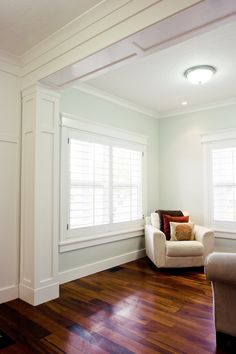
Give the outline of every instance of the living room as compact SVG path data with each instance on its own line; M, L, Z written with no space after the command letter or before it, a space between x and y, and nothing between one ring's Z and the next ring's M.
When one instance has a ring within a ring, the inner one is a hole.
M1 256L0 299L2 303L19 298L34 306L58 297L60 283L62 291L68 282L140 259L142 267L155 273L150 263L142 263L146 254L143 219L157 209L188 210L193 223L215 228L215 252L236 252L236 242L234 223L231 230L211 224L212 206L208 201L209 183L207 149L214 136L228 134L233 140L236 126L235 119L236 106L233 68L235 60L234 41L236 30L234 14L235 5L232 0L226 5L220 0L216 7L212 1L182 1L174 5L164 1L140 1L103 2L91 1L81 3L79 17L70 15L62 26L73 20L68 27L41 39L36 43L20 41L17 36L17 22L14 23L15 34L11 36L5 24L1 50L1 146L1 158L3 169L1 179ZM123 226L119 229L116 224L108 229L99 224L91 230L76 231L68 217L70 198L68 191L68 141L76 140L75 130L88 134L91 143L91 136L97 135L95 142L105 144L101 137L105 136L109 146L118 141L120 148L139 151L142 157L142 174L141 207L137 204L139 219L126 220L118 211L117 216ZM185 70L198 65L211 65L215 71L210 81L202 85L191 85L184 75ZM23 15L15 3L12 12L23 21ZM164 272L160 274L162 284L170 275ZM12 15L6 4L2 16ZM204 279L202 268L198 276ZM87 34L86 29L92 28L93 32ZM26 26L20 30L30 31ZM139 263L130 267L139 268ZM134 271L134 279L139 276Z

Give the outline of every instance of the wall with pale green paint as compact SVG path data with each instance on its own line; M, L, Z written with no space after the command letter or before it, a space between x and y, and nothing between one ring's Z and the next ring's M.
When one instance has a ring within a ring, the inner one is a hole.
M158 187L159 189L158 176L159 171L158 164L158 131L159 121L155 119L108 101L79 91L75 89L68 89L63 92L61 99L61 112L72 114L76 116L113 127L144 135L148 136L147 157L147 209L148 213L154 210L158 207ZM144 241L142 236L130 239L101 245L65 253L59 255L59 271L62 271L101 261L105 259L117 256L144 248Z
M159 150L160 154L159 159L159 165L160 207L165 209L176 209L189 210L194 220L198 223L203 223L204 217L204 190L203 167L203 154L201 142L201 134L207 133L218 130L236 128L236 105L232 105L181 115L162 119L159 123ZM216 249L227 250L232 249L236 250L236 240L230 240L218 239L216 242Z
M157 208L158 200L158 128L159 122L156 118L151 118L143 114L131 110L97 97L81 92L75 89L69 89L62 94L61 103L61 111L63 112L72 114L90 120L117 128L144 135L148 137L147 158L148 179L147 184L148 189L147 198L148 206L147 204L148 213Z

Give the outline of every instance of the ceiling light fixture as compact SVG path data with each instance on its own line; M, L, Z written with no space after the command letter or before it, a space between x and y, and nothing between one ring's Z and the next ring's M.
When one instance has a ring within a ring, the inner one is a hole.
M216 72L216 68L212 66L208 65L199 65L197 66L191 67L187 69L184 73L184 76L193 84L198 85L206 83L207 81L211 79L211 78Z
M185 105L189 104L186 102L188 101L184 101L180 104Z

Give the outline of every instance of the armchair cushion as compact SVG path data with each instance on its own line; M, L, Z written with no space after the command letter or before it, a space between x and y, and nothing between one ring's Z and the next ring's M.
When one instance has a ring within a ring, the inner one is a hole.
M169 257L185 257L202 256L204 251L203 244L197 241L180 241L182 242L176 241L166 241L166 255Z

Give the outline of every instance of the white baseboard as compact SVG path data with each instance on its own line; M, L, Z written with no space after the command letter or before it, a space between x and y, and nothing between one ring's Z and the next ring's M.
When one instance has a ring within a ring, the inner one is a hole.
M5 302L13 300L17 298L18 298L19 289L18 285L14 285L12 286L0 289L0 304Z
M33 289L29 287L24 284L20 284L19 287L19 298L28 303L34 306L36 306L47 301L49 301L59 297L59 282L45 286L41 288Z
M139 250L127 253L100 261L93 263L92 263L75 268L68 270L60 272L58 276L59 282L61 284L86 276L117 266L137 259L142 258L146 255L145 249L140 249L142 250Z

